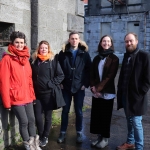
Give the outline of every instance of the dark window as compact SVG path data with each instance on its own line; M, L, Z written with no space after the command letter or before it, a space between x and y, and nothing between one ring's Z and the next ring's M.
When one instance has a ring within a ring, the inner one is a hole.
M11 33L15 30L15 25L11 23L0 22L0 47L4 46L8 46L8 45L10 42L9 38Z
M139 23L135 23L134 26L139 26Z

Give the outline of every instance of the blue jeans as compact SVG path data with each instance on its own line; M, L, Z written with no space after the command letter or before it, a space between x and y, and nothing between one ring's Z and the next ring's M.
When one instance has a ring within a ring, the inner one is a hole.
M70 109L72 98L73 97L74 102L74 106L76 117L76 130L77 132L81 132L82 130L82 125L83 115L82 111L84 96L85 96L85 92L84 90L80 90L76 93L73 93L73 94L70 92L63 89L62 91L64 99L66 103L66 104L63 108L61 118L61 132L66 132L68 124L68 114Z
M126 97L124 94L122 97L122 101L126 117L127 121L128 134L127 137L127 143L131 144L135 144L135 149L138 150L143 150L144 145L142 144L144 143L143 140L144 142L143 131L142 120L142 116L127 116L126 113Z
M127 117L127 122L128 132L127 143L132 144L136 143L135 144L135 146L136 150L143 150L143 132L142 121L141 123L142 119L142 116L129 116L131 117Z

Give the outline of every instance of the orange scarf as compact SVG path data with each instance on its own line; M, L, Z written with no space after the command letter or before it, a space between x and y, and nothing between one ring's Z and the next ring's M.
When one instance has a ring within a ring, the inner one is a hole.
M18 56L19 62L23 65L25 65L28 60L29 60L29 55L30 57L29 53L29 50L27 46L26 47L25 45L23 50L20 50L16 49L16 47L14 45L10 44L9 43L8 50L10 53L15 55Z
M42 54L37 54L37 57L43 61L44 61L48 60L51 56L51 53L49 53L45 56L41 55Z

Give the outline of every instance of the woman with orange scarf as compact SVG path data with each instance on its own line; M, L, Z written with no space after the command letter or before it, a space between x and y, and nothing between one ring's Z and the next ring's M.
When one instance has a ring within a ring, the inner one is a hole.
M51 50L49 43L46 41L41 41L37 49L33 54L32 57L33 61L31 65L32 69L32 71L33 77L32 75L33 82L36 98L36 104L34 107L36 122L37 127L39 136L40 136L40 146L43 147L48 143L48 138L50 130L52 118L52 112L53 110L58 108L64 106L64 103L62 97L59 97L59 102L57 102L56 97L60 95L55 93L54 94L54 89L59 88L59 84L61 83L64 78L64 75L58 61L57 60L57 55L54 56L53 52ZM45 119L43 121L43 112L44 114Z
M11 43L9 44L8 49L3 55L0 66L1 77L0 78L0 93L2 98L3 106L9 111L13 110L13 112L16 116L19 122L19 128L21 136L24 142L23 142L26 149L27 150L42 150L39 146L39 137L40 136L36 135L35 120L33 106L33 101L35 100L35 96L33 87L32 78L32 72L29 61L29 50L25 43L26 43L26 38L24 33L18 31L18 32L14 31L10 36Z

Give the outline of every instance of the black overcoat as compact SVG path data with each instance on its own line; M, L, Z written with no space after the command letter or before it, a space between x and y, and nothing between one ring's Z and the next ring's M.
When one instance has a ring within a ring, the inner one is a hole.
M148 100L147 97L147 93L150 87L150 54L146 52L139 50L135 53L134 52L132 59L130 76L127 89L126 100L126 112L127 116L140 116L146 113L147 108L147 104ZM122 99L121 87L123 79L123 67L121 69L121 70L118 83L117 102L117 109L123 108ZM124 58L123 61L122 66L123 66L124 63Z
M88 88L90 81L90 73L91 59L87 50L85 43L80 42L78 46L78 51L76 57L75 62L76 63L72 64L72 60L73 58L72 53L70 50L70 43L66 44L64 48L60 51L59 56L58 58L62 69L64 73L65 77L62 83L65 90L67 90L72 93L76 93L79 89L80 90L83 85L87 88Z

